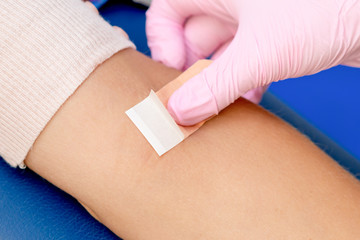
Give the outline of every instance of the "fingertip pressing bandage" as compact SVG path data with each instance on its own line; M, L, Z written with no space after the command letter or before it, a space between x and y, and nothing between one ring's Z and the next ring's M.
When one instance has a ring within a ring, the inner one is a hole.
M185 82L200 72L204 68L212 62L207 60L201 60L196 63L176 79L166 85L156 93L152 89L149 96L133 107L126 111L127 115L151 145L160 157L162 155L174 147L201 127L206 122L204 121L193 126L185 127L178 125L171 116L165 107L171 94Z

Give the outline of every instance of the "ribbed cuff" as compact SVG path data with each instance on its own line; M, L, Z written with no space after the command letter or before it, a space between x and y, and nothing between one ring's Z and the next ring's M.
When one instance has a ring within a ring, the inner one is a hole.
M30 1L0 1L0 154L11 166L16 167L23 161L34 142L47 123L66 100L98 65L118 51L125 48L134 46L131 42L112 29L109 24L91 10L80 0L34 0Z

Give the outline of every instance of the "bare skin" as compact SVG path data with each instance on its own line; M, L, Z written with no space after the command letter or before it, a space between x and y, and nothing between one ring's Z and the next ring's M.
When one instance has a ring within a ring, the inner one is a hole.
M147 96L151 89L158 90L180 73L156 63L133 50L129 49L120 52L97 68L74 94L70 97L53 118L38 138L26 160L26 164L36 172L80 201L101 222L124 239L300 239L358 239L360 235L360 183L327 156L305 137L284 122L261 108L241 99L208 122L194 134L160 158L123 112Z

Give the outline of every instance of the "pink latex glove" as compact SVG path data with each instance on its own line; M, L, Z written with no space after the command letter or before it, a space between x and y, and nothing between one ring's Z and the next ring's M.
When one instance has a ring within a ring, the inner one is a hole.
M225 51L207 68L186 83L172 95L168 103L168 110L180 125L192 125L219 112L251 89L267 85L275 81L312 74L339 64L354 66L360 66L360 0L196 0L154 0L147 14L146 28L149 46L152 52L153 58L177 69L184 69L198 59L203 58L213 53L217 54L217 49L221 52L224 45L229 44Z

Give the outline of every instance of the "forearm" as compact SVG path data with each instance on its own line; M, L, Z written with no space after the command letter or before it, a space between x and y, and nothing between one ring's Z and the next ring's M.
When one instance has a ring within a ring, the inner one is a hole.
M126 116L125 111L148 95L150 89L156 90L179 74L153 62L132 50L126 50L117 54L95 71L57 113L37 140L26 160L27 165L42 176L72 195L92 210L99 220L120 236L126 239L285 239L356 239L359 235L360 209L360 192L359 183L307 139L283 122L262 109L243 100L237 102L206 124L198 131L175 148L160 158Z
M16 167L24 161L26 155L46 124L59 108L99 64L120 50L134 45L123 35L117 32L103 19L95 12L80 0L60 0L54 1L32 0L31 2L17 1L0 1L0 114L0 154L11 166Z
M145 160L144 156L151 152L151 147L147 148L140 136L133 135L129 129L125 127L129 121L124 112L136 102L144 98L152 88L156 89L161 87L167 80L175 78L179 73L175 70L166 69L163 65L154 62L132 49L126 49L116 54L97 68L59 110L46 127L33 146L26 159L26 164L48 180L71 194L81 201L86 202L80 195L83 191L85 195L90 189L78 192L77 190L82 189L91 176L93 183L102 186L105 179L113 182L118 175L120 183L127 175L136 171L129 171L129 168L136 168ZM123 157L124 153L132 152L140 155L134 155L131 162ZM106 168L111 174L103 176L102 168ZM136 142L141 142L140 149L133 149ZM62 176L61 172L67 175L67 179ZM158 76L157 72L164 73ZM70 182L70 177L75 178Z

